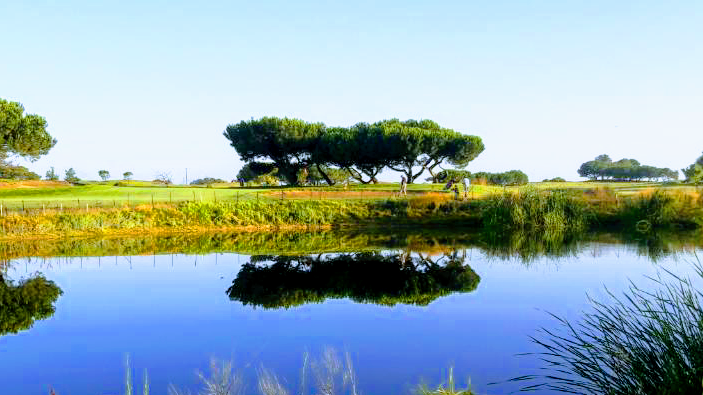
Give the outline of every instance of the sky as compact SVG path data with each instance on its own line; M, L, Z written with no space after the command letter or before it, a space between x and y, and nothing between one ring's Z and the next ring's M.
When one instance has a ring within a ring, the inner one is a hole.
M0 51L0 98L23 103L27 112L45 116L58 145L36 162L17 161L42 175L53 165L60 174L72 166L83 179L98 179L97 170L106 169L116 176L131 170L137 179L151 179L166 171L178 182L202 177L234 178L242 163L222 133L228 124L264 116L289 116L339 127L391 118L435 120L444 127L481 137L487 149L467 167L472 171L522 170L534 181L558 176L577 181L579 164L605 153L615 159L634 158L645 164L680 169L692 163L703 150L703 1L448 1L198 1L0 1L0 24L4 33ZM386 171L381 179L398 181L401 174Z

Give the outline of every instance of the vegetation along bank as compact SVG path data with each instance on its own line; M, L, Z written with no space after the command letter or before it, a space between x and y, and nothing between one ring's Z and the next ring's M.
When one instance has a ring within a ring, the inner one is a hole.
M36 211L30 214L15 213L0 217L0 235L4 238L29 237L59 237L91 234L172 233L202 231L262 230L360 226L365 227L394 225L401 226L446 225L472 228L490 232L525 231L563 233L605 229L645 232L663 229L695 229L703 227L703 196L693 193L686 194L661 191L624 198L615 196L606 190L581 192L560 190L541 191L531 187L515 191L489 195L482 198L463 201L454 200L450 194L430 194L411 197L364 201L323 199L319 200L287 200L186 202L175 204L142 205L130 208L51 210Z

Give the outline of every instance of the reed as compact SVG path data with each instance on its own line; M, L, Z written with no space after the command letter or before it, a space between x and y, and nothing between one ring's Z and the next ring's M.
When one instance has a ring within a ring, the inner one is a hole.
M703 307L701 303L702 292L691 279L678 276L670 271L664 271L650 280L655 281L656 290L650 291L631 283L629 290L619 297L609 292L610 302L606 303L589 299L593 310L586 313L580 323L573 323L563 318L556 317L560 325L558 330L542 329L540 337L533 337L533 341L543 349L537 356L545 362L547 373L540 375L526 375L511 380L531 382L522 391L556 390L569 393L602 394L689 394L700 393L703 386ZM700 261L693 264L699 280L703 279L703 268Z

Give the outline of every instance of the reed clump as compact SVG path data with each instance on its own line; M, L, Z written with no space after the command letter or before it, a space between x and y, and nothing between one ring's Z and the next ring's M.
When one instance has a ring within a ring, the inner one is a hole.
M644 233L657 229L675 228L680 229L693 229L703 227L703 199L696 194L681 192L667 192L663 190L656 191L627 198L619 199L618 204L598 207L593 210L596 216L596 221L603 226L618 226Z
M591 299L592 311L585 313L584 318L577 325L559 317L560 330L542 329L542 335L532 340L545 350L536 355L546 363L547 374L522 376L512 380L534 382L522 389L526 391L553 390L571 393L604 394L700 394L703 387L703 306L700 301L703 294L691 279L678 276L671 272L666 271L653 278L656 289L652 291L633 284L621 298L610 293L610 302L601 302ZM703 266L699 262L695 263L697 281L703 280Z
M559 233L584 231L588 226L590 221L588 207L585 200L581 196L564 191L557 191L541 192L531 188L527 188L515 193L508 192L490 196L483 201L480 214L481 219L484 229L494 231L519 231Z

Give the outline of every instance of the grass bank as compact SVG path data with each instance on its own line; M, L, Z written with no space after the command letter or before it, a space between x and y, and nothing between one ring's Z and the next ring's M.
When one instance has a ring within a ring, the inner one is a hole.
M533 188L525 188L516 191L489 195L483 198L456 202L449 194L431 193L405 198L396 198L384 200L255 200L198 202L146 205L127 208L117 208L58 210L43 210L28 214L11 214L0 217L0 237L5 239L35 237L44 238L89 235L169 233L246 230L276 230L287 229L300 230L325 227L424 226L437 225L470 228L499 235L518 231L559 236L594 230L614 230L645 233L661 230L697 229L703 227L703 195L687 193L675 193L659 190L646 194L622 198L606 190L588 193L567 190L545 191Z

